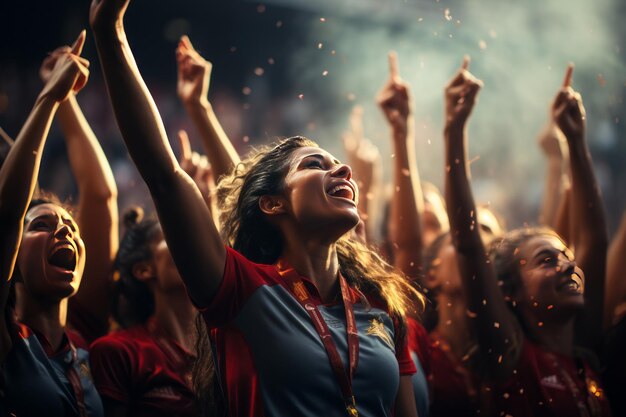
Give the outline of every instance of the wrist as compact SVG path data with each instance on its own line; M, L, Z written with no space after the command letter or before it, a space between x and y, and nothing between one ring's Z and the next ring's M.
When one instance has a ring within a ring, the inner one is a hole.
M195 111L210 111L212 110L211 106L206 97L202 98L194 98L182 100L184 106L188 112Z
M450 120L445 122L444 129L444 135L446 138L449 136L463 135L465 127L465 122L458 120Z

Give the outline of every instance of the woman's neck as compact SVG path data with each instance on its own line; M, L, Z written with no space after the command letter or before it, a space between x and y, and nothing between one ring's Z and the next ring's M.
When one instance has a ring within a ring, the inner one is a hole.
M67 307L68 299L66 298L60 301L52 302L37 299L27 292L22 289L17 288L18 311L18 320L20 321L44 336L50 344L54 352L60 347L64 334L67 316Z
M467 322L468 319L466 305L462 295L456 296L448 294L441 294L437 297L438 311L438 322L435 330L446 342L449 345L454 356L459 359L466 355L475 342L473 335Z
M526 329L530 334L531 340L550 351L572 356L573 353L574 337L574 317L564 320L546 320L542 322L538 322L535 317L531 315L530 319L526 319Z
M316 286L323 302L329 302L336 296L339 268L339 263L335 244L326 244L306 242L295 239L286 246L281 257L287 261L299 274L311 280Z
M154 292L155 300L155 311L154 315L157 332L161 333L174 340L189 351L193 347L192 328L194 322L195 312L194 308L185 290L181 289L180 291L172 291L162 292L158 290Z

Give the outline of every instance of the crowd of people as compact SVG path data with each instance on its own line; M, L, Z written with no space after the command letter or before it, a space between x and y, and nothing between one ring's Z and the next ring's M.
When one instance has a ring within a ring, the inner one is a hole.
M400 77L396 53L389 53L389 76L376 99L387 122L393 150L391 187L381 185L381 154L364 136L361 109L355 108L344 141L346 164L305 136L282 138L240 156L220 124L208 97L211 66L183 35L176 50L178 97L200 136L204 152L193 152L186 131L178 132L180 155L175 157L157 108L141 76L123 26L129 0L91 0L90 24L115 119L129 154L150 191L156 214L136 207L118 217L118 190L108 160L75 97L88 83L90 62L80 55L88 32L82 31L71 46L61 46L44 58L39 72L44 85L27 119L0 167L0 309L0 414L10 416L561 416L626 416L624 380L626 367L626 216L611 242L585 134L586 116L581 95L573 89L573 64L569 66L550 106L550 123L538 140L547 158L546 191L536 226L505 231L503 214L473 200L466 128L483 84L470 70L467 56L444 89L444 191L420 179L416 158L414 113L410 87ZM65 136L71 169L78 185L77 205L68 205L37 184L49 129L56 117ZM377 212L377 200L385 200L385 209Z

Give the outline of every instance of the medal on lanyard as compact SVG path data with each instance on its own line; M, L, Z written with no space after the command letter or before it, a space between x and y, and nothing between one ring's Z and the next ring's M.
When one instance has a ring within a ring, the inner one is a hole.
M356 324L350 290L344 277L339 273L339 278L346 319L346 325L348 345L349 370L346 372L329 329L324 319L301 278L293 268L281 269L281 262L277 265L279 274L285 279L288 289L309 315L319 335L324 346L333 371L342 391L347 412L349 417L359 417L355 397L352 391L352 379L358 363L359 349L358 332Z

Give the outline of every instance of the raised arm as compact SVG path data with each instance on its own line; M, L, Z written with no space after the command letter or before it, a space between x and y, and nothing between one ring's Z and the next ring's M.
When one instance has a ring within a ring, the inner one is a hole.
M78 185L79 195L77 221L89 255L86 262L84 276L79 292L71 299L70 303L78 303L81 311L89 312L101 325L103 329L108 328L109 303L113 272L113 262L117 252L119 240L118 233L118 220L117 189L112 171L107 159L95 135L81 111L75 95L71 94L67 100L60 104L57 116L65 137L71 168ZM44 82L48 80L57 58L67 47L63 47L56 50L45 59L40 70L40 75Z
M149 188L170 250L177 267L194 302L200 306L208 305L222 280L226 251L209 211L198 189L191 178L179 166L168 142L160 115L150 94L140 75L125 34L123 19L129 0L92 0L90 18L104 75L117 122L131 157Z
M88 75L88 61L80 57L86 33L83 31L71 49L59 57L48 81L39 95L31 112L9 153L0 171L0 244L0 312L5 313L10 280L12 276L22 236L24 218L35 187L44 146L52 120L60 102L66 99L72 91L78 92L86 82ZM8 335L7 324L3 318L0 322L0 356L2 360L11 347Z
M567 69L563 85L556 97L553 106L554 119L566 138L569 150L572 185L570 211L571 232L570 243L573 248L578 264L585 273L585 312L580 316L576 334L578 343L590 347L600 339L604 323L603 319L606 261L608 242L607 229L602 200L593 169L591 158L585 138L585 111L580 94L572 89L571 82L573 67L571 64Z
M382 164L380 152L374 144L363 137L362 107L355 105L350 117L351 130L343 135L343 143L347 158L347 162L352 168L354 177L358 184L360 197L358 203L358 209L364 225L365 237L368 242L373 243L376 234L374 228L377 223L377 217L379 213L379 207L375 199L382 191Z
M547 160L547 169L544 193L539 218L539 222L544 225L553 229L556 229L558 218L558 209L564 197L564 182L568 180L565 167L569 160L567 145L565 138L553 119L551 118L547 126L543 129L538 138L538 142Z
M219 223L219 211L214 194L216 187L211 166L207 157L192 150L188 135L184 129L178 132L179 145L181 152L179 158L179 163L182 169L193 179L199 190L207 206L211 212L212 217L218 229L220 228Z
M178 67L178 77L177 90L179 96L202 138L202 142L209 159L216 179L230 173L235 165L240 162L240 158L218 120L208 99L208 93L212 64L204 59L194 48L187 36L183 36L179 42L176 52L176 56Z
M416 158L414 130L414 119L408 85L400 78L396 53L392 51L389 56L390 77L379 94L377 101L389 124L394 153L393 164L393 183L394 187L391 201L390 220L390 235L394 256L394 265L412 279L417 279L421 271L421 262L423 243L421 220L424 208L423 198Z
M474 318L469 319L478 340L481 363L492 377L498 379L508 377L517 363L521 347L519 330L505 303L504 297L499 288L494 271L490 264L480 236L480 229L476 217L476 207L470 185L466 125L482 83L467 70L470 58L466 57L462 66L446 88L445 97L446 104L444 129L446 170L445 179L445 195L452 239L455 247L468 309Z

